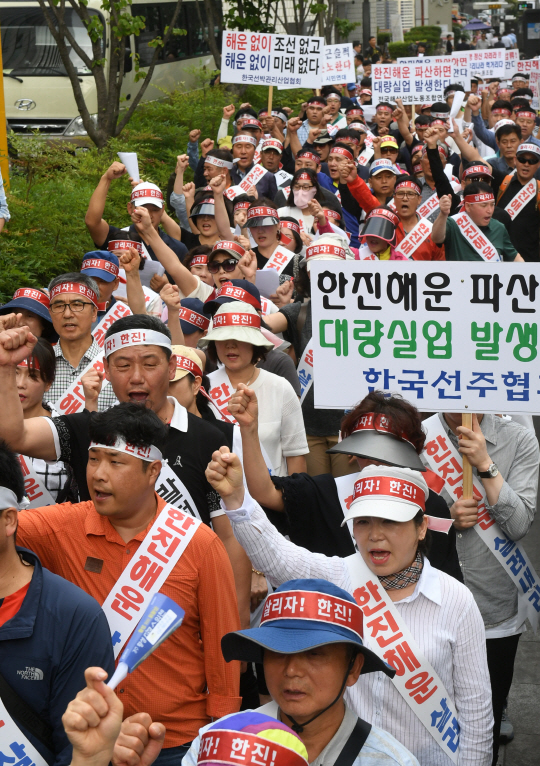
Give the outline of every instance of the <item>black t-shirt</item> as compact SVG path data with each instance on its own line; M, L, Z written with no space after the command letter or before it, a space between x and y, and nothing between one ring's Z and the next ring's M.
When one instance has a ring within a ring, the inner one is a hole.
M295 259L300 261L300 256L294 255L286 266L281 273L280 277L286 276L290 277L294 277L294 267ZM262 269L267 264L269 259L261 254L258 247L251 248L255 254L257 258L257 268ZM286 280L281 279L280 278L280 283Z
M186 246L189 252L193 248L198 246L201 244L200 240L199 235L193 233L193 232L182 227L181 230L181 239L182 243Z
M222 435L222 446L228 446L231 451L233 451L233 446L234 424L216 418L210 407L200 410L202 419L220 431Z
M134 224L130 224L129 232L109 224L109 230L106 239L103 243L94 243L99 249L106 250L109 242L116 240L124 240L128 239L137 242L143 241ZM186 245L170 236L160 228L157 229L158 233L164 243L168 245L178 257L181 262L189 250ZM156 261L158 260L153 251L149 246L145 244L147 250L152 260Z
M206 480L205 471L214 451L223 446L223 434L216 427L188 412L188 430L183 432L169 426L169 433L163 456L168 462L169 466L184 484L195 504L204 523L210 524L209 512L220 507L219 497ZM85 411L69 415L62 415L53 419L59 437L61 452L60 459L72 467L79 494L80 501L91 500L86 480L86 471L90 441L89 432L89 423L92 412ZM164 498L173 503L173 499Z
M343 513L335 481L331 474L324 474L313 477L303 473L296 474L286 477L272 477L272 481L282 492L285 513L281 513L265 509L266 514L282 534L287 534L292 542L313 552L331 556L345 557L354 553L355 548L347 526L342 527ZM431 546L427 556L432 566L463 582L458 560L455 542L455 532L452 526L448 535L436 532L431 533ZM430 489L426 507L426 514L441 518L450 518L450 511L445 501Z
M538 200L536 194L514 219L510 219L510 223L507 227L512 243L526 262L540 262L540 213L538 209ZM524 187L515 174L508 184L497 205L499 209L504 209L511 201ZM498 187L504 179L503 174L496 172Z

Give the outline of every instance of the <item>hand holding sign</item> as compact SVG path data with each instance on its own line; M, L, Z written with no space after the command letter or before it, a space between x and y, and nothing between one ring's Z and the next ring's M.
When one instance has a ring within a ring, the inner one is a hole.
M492 462L488 454L485 438L480 428L477 415L473 413L472 418L472 430L462 425L457 428L459 443L459 450L461 454L465 455L471 465L481 471L486 471Z
M124 165L129 175L133 180L136 184L140 183L140 173L138 163L137 152L117 152L118 155L121 161Z
M100 668L90 667L85 672L86 688L79 692L74 700L70 702L62 718L62 722L68 738L73 747L72 765L86 764L90 761L95 766L107 766L111 759L115 742L120 731L123 714L123 705L115 694L104 682L108 674Z
M450 508L450 513L452 518L455 521L454 526L456 530L462 530L471 528L475 526L478 520L478 502L475 498L464 499L466 498L461 498L454 503Z
M162 748L166 732L165 725L153 721L148 713L137 713L125 719L122 724L119 736L114 747L112 759L113 766L151 766L158 756Z
M29 356L37 342L37 338L31 333L27 326L6 330L0 333L0 366L4 366L11 365L16 366Z

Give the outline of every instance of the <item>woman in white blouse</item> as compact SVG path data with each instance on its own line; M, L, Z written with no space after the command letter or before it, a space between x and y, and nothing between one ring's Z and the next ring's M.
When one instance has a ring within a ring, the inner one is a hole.
M207 478L220 495L236 536L256 568L264 573L274 587L296 578L324 578L349 591L364 609L364 640L367 646L392 665L398 673L393 681L380 672L363 677L348 691L348 703L361 718L388 731L415 755L421 766L490 766L492 754L491 740L493 723L490 684L486 658L483 621L470 591L455 579L433 568L422 554L429 521L422 511L429 491L421 473L408 469L371 465L360 474L346 519L354 519L353 533L359 551L346 559L311 553L285 539L268 520L265 513L244 489L241 465L224 446L207 468ZM399 677L428 670L427 683L414 706L407 696L417 696L417 676L402 694L399 690ZM395 609L395 617L402 626L388 619L388 609ZM388 604L382 607L376 602L385 591ZM407 501L404 484L413 491ZM424 714L424 724L412 707ZM402 629L411 633L404 643ZM388 497L397 488L401 497Z
M227 402L240 383L248 385L257 392L259 404L259 436L267 465L272 474L282 476L306 470L305 456L308 448L300 403L292 386L286 379L255 366L274 345L261 333L261 320L256 310L250 305L241 301L221 305L214 315L212 329L199 343L206 348L210 359L221 365L216 371L209 374L211 398L223 420L234 421L227 409Z

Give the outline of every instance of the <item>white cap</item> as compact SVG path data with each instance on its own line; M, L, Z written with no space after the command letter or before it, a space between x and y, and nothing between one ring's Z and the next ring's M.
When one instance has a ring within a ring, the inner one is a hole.
M301 263L306 267L309 273L311 263L318 260L324 260L328 261L337 260L355 260L354 255L350 249L346 233L341 234L332 233L325 233L314 239L311 244L306 250L306 257ZM343 249L343 254L332 254L335 247ZM325 245L331 246L325 253L323 248L319 247ZM317 248L321 249L320 253L315 254Z
M163 194L157 185L147 182L142 182L133 188L131 195L131 201L135 206L135 207L147 204L153 204L160 208L163 208Z
M212 329L199 342L199 346L207 346L210 341L223 341L231 339L263 347L268 350L274 347L273 343L267 340L261 332L261 320L256 310L250 305L242 301L234 301L220 305L213 317Z
M383 466L368 466L358 475L354 489L353 500L342 524L350 520L361 517L377 517L399 522L407 522L414 518L419 510L425 511L425 505L430 491L421 472L406 468Z

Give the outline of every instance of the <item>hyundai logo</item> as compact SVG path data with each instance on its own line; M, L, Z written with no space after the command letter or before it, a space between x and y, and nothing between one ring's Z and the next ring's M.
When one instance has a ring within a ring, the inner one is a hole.
M36 107L36 102L31 99L18 99L14 105L17 109L24 111L30 111Z

